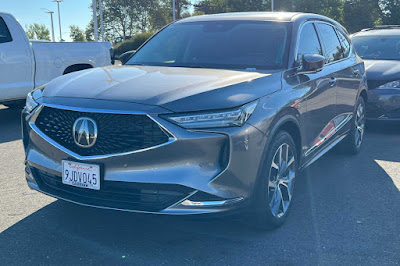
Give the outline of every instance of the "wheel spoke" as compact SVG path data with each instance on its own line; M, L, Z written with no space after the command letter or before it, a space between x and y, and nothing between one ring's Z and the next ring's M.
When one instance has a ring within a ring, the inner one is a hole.
M291 171L290 170L288 176L282 179L281 179L283 183L288 184L293 181L293 180L295 177L295 172Z
M295 159L293 155L292 158L288 161L287 166L288 169L293 163Z
M282 154L283 150L282 152L282 146L280 146L279 149L279 166L283 165L282 164Z
M286 147L285 159L285 163L288 164L289 156L289 146L288 145L284 146Z
M279 167L273 160L271 166L271 167L279 171Z
M274 192L274 194L272 198L272 200L270 204L272 212L275 216L278 214L279 210L282 200L282 197L279 188L277 188Z
M282 193L280 189L278 189L280 197L281 203L279 204L282 204L283 211L283 215L286 212L289 206L290 201L288 201L286 202L283 198Z
M281 183L282 186L286 188L284 189L286 189L289 200L290 203L292 196L290 185L286 183Z
M362 115L358 117L358 125L361 125L363 121L365 116L364 115L363 113Z
M271 188L276 188L276 185L273 181L269 180L268 187Z

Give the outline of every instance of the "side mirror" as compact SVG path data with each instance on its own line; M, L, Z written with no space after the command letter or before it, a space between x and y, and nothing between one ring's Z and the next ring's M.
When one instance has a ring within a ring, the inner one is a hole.
M321 55L317 54L307 54L303 56L303 63L302 68L300 72L305 73L317 72L322 70L325 64L325 57Z

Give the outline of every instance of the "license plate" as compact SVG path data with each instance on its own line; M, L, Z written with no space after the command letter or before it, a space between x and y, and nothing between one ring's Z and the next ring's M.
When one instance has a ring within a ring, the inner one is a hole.
M100 190L100 167L97 165L88 164L80 163L69 161L62 161L62 183L65 184L77 187L89 189Z

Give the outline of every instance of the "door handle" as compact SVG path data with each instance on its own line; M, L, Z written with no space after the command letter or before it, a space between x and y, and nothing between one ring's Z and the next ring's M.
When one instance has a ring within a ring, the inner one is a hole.
M329 83L331 86L332 87L336 84L337 80L335 77L331 77L333 78L330 78Z

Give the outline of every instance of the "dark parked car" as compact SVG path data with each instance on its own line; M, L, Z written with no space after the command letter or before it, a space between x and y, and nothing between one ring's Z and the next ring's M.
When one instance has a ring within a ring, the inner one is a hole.
M358 153L363 140L367 94L364 64L354 51L345 29L335 21L319 15L292 13L239 13L192 17L181 20L166 27L139 49L124 66L111 66L73 73L56 79L45 86L36 89L29 95L23 115L23 141L26 153L26 177L30 187L49 195L83 205L138 212L179 215L245 211L256 215L246 220L265 226L280 226L287 217L291 205L297 173L315 161L338 143L349 153Z
M371 119L388 120L400 120L400 26L381 26L367 29L353 35L352 40L358 55L365 61L369 89L367 118Z

